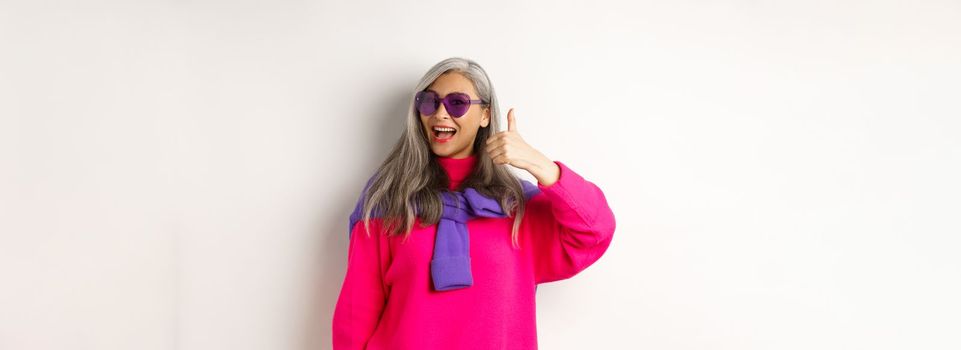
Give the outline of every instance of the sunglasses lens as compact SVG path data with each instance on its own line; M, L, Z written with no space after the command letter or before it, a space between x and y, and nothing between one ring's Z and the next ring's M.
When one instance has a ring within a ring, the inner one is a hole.
M445 104L445 108L447 108L450 115L454 117L459 117L464 115L468 110L470 106L469 96L464 94L450 94L446 97L448 102Z
M418 92L415 98L415 105L419 112L424 115L432 115L436 110L438 106L439 102L436 94L432 92L428 91L422 91Z

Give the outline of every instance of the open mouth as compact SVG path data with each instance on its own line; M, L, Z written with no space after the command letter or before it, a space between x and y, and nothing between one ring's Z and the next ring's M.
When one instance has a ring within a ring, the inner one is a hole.
M453 137L453 136L457 131L452 128L439 127L435 127L431 129L436 140L447 140Z

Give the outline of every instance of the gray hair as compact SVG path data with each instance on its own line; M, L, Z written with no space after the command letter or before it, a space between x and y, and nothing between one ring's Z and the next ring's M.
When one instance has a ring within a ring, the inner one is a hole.
M512 244L518 246L518 232L525 209L525 199L520 181L505 165L495 165L486 151L486 140L499 130L499 104L492 84L485 70L473 60L457 57L451 57L441 61L429 69L409 94L410 103L407 112L406 126L392 150L370 179L362 197L362 217L366 233L370 235L369 221L372 211L377 211L384 219L387 236L397 235L403 231L405 241L409 236L417 215L417 208L421 208L422 227L438 223L444 207L439 193L449 190L449 179L430 148L429 141L414 103L416 93L426 89L441 75L448 72L458 72L471 80L479 98L489 103L490 123L477 131L473 148L477 160L474 170L461 184L461 188L472 187L483 195L496 199L507 214L515 218L511 232ZM402 227L398 224L401 219L405 222Z

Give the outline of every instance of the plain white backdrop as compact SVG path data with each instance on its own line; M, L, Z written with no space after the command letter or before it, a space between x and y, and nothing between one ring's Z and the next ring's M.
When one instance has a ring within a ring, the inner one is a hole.
M348 216L364 182L398 138L414 84L431 65L453 55L475 59L488 70L505 112L514 106L521 136L545 155L565 162L604 190L618 221L614 242L603 258L573 279L542 285L538 292L538 338L543 349L956 349L960 347L961 203L961 4L957 1L483 1L479 2L173 1L7 1L0 2L0 348L7 350L85 349L192 350L329 349L330 321L345 269Z

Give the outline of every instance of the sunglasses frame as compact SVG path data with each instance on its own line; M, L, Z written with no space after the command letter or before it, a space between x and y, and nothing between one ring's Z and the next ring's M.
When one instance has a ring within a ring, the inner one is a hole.
M480 99L471 99L469 94L461 92L453 92L448 94L441 98L438 93L432 90L422 90L415 95L415 109L421 114L427 116L432 116L439 110L440 104L443 104L449 115L455 118L459 118L467 114L471 105L475 104L480 105L487 105L490 104ZM468 106L462 115L455 115L451 113L451 105L452 101L451 98L456 95L462 95L467 97ZM434 111L430 114L424 114L420 111L421 97L422 94L433 94L435 102Z

